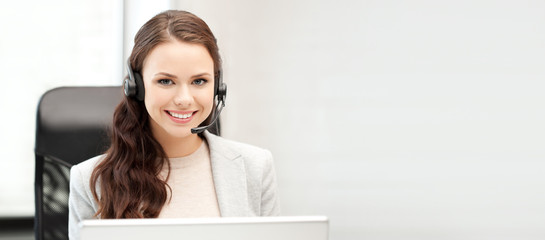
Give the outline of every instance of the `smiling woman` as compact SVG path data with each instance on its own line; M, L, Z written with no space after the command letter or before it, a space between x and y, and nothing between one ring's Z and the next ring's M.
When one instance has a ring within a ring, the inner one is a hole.
M279 215L279 204L277 200L276 177L271 153L264 149L224 139L204 130L220 112L215 105L223 106L226 90L221 78L221 61L214 36L204 21L189 12L170 10L157 15L144 24L135 37L135 42L128 66L129 72L125 87L125 97L114 112L110 147L106 153L74 166L71 170L71 186L69 204L69 238L76 238L78 234L77 222L85 219L98 218L214 217L257 216Z

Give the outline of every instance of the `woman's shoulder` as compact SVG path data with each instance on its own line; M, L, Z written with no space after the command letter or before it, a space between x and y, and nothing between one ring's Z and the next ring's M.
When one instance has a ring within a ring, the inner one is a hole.
M205 136L211 150L215 150L225 152L225 151L234 153L235 154L239 154L245 156L259 156L267 158L271 158L271 152L267 149L246 143L224 138L207 132Z
M232 166L231 163L238 164L241 162L245 169L246 177L250 179L256 179L256 181L262 181L264 175L268 176L272 173L274 173L274 162L273 157L270 151L264 148L228 139L206 132L205 136L210 150L212 160L212 164L218 164L222 166ZM236 159L240 161L230 161Z
M89 178L92 173L93 169L98 165L98 163L102 161L106 155L102 154L86 160L77 164L73 166L71 170L72 172L76 172L86 178Z

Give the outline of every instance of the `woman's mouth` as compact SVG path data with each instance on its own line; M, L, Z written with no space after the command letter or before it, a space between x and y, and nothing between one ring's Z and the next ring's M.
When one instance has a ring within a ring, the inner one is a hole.
M178 123L185 123L189 122L197 111L187 111L179 112L169 111L165 111L170 118L174 121Z
M177 118L184 119L191 117L193 114L193 112L188 114L180 114L172 112L167 111L170 115Z

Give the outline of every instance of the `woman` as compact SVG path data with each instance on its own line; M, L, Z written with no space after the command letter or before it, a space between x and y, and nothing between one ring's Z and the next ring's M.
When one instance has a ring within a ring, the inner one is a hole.
M145 23L136 35L134 47L128 63L129 75L124 87L126 96L115 110L112 129L111 145L106 153L76 165L71 170L69 205L69 234L71 239L78 235L77 223L83 219L98 218L159 218L259 216L278 215L279 209L277 198L276 181L272 157L269 151L256 147L224 139L205 131L198 134L191 133L201 131L212 122L217 110L214 98L219 98L218 105L223 103L226 88L221 81L221 62L215 38L205 22L189 12L171 10L159 14Z

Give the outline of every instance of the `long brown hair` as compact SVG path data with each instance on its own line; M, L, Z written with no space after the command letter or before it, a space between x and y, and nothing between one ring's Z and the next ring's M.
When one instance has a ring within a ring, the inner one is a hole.
M90 180L90 184L93 195L99 206L95 216L102 218L153 218L158 216L167 199L167 186L166 179L161 179L159 175L164 165L170 166L163 148L153 136L149 124L149 116L143 102L125 96L114 112L111 136L111 146L107 151L105 157L93 170ZM143 25L135 36L133 50L129 59L132 69L136 72L141 72L145 58L158 45L170 41L180 41L201 44L206 47L214 62L215 80L215 87L217 87L221 66L221 61L215 37L205 22L196 16L186 11L169 10L158 14ZM210 116L201 125L208 124Z

